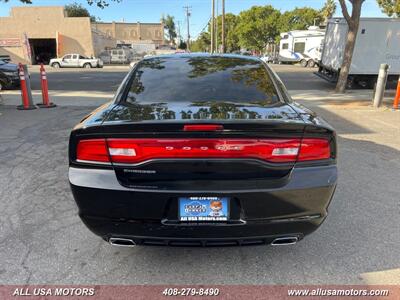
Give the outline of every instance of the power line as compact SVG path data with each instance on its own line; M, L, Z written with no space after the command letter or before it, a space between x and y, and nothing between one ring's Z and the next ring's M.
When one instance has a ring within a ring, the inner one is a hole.
M196 36L196 40L203 32L205 32L206 29L209 25L211 21L211 17L210 16L208 20L202 29Z

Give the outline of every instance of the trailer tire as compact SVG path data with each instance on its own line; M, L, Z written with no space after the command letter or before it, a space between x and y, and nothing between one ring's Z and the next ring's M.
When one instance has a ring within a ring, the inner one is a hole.
M308 67L313 68L317 65L316 64L314 60L312 59L308 61Z
M346 89L354 89L356 85L355 79L352 77L348 77L346 85Z
M300 65L305 68L306 67L308 66L308 61L304 59L303 58L300 62Z

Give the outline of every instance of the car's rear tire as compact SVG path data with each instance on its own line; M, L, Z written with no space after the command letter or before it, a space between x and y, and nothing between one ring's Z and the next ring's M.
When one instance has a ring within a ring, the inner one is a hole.
M54 68L60 68L60 64L58 63L52 63L51 67L52 66Z
M313 68L314 68L316 64L314 60L313 61L312 59L308 61L308 67Z
M0 80L0 91L4 89L5 89L6 83L4 81Z
M93 68L92 67L90 63L86 63L82 66L87 69Z
M305 68L306 66L307 68L308 62L308 61L304 59L303 58L300 62L300 65Z

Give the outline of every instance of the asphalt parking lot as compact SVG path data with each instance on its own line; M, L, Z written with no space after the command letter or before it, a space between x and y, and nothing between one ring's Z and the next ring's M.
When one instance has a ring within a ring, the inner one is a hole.
M88 69L69 68L59 69L55 69L49 66L45 66L49 83L49 90L68 91L76 91L82 90L87 91L106 92L115 91L123 79L129 71L129 66L107 67L99 69L98 68ZM38 66L34 66L30 68L31 78L31 85L33 90L41 90L41 85Z
M46 66L46 69L49 81L49 90L74 91L78 90L106 92L115 91L122 80L129 71L129 66L108 66L101 69L78 69L74 68L56 69ZM286 83L288 89L295 90L305 90L334 89L333 85L321 79L313 74L318 68L303 68L299 66L285 65L271 65L279 74ZM32 88L34 90L40 90L40 79L38 66L34 66L30 68Z
M296 245L284 247L265 246L224 248L176 248L154 247L116 248L109 245L89 231L80 220L68 184L67 146L70 129L94 107L88 101L78 105L28 111L17 111L13 105L0 104L0 234L0 284L9 284L210 284L400 284L400 217L399 187L400 161L400 113L384 108L376 110L365 104L356 102L336 103L310 100L301 102L316 111L337 129L339 148L339 184L326 221L319 230ZM128 69L115 70L89 70L93 77L87 81L82 80L87 71L65 71L76 75L63 80L62 71L54 72L53 90L59 75L59 85L66 89L89 90L95 86L112 93ZM295 76L296 69L283 66L278 72L289 89L299 89L306 82L310 82L311 70L302 70ZM307 90L319 90L326 82L316 79ZM51 81L53 73L48 76Z

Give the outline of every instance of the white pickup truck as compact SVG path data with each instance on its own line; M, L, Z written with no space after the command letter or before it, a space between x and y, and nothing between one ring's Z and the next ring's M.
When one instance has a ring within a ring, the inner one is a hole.
M67 54L60 58L55 58L50 60L49 64L51 67L58 68L66 67L79 68L102 68L103 66L103 62L101 59L95 58L88 58L84 56L77 54Z

